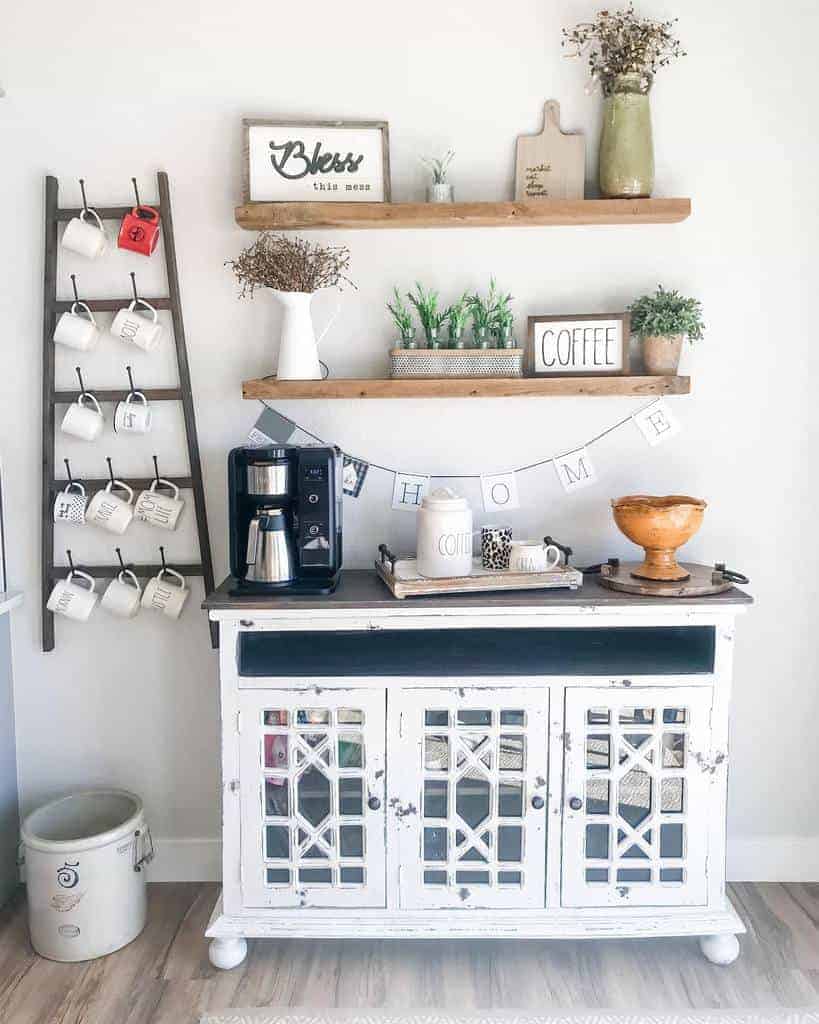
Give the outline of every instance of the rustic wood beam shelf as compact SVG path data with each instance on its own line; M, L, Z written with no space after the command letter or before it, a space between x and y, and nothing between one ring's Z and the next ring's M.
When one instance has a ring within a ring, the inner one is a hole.
M343 203L311 202L249 203L235 208L236 221L243 228L254 231L314 228L333 229L430 228L622 224L677 223L687 218L692 210L689 198L545 200L513 202L466 202L447 204L417 203Z
M324 380L293 381L268 377L243 382L243 399L460 398L480 397L643 396L679 395L690 393L690 376L606 376L563 378L445 378L423 379L331 378Z

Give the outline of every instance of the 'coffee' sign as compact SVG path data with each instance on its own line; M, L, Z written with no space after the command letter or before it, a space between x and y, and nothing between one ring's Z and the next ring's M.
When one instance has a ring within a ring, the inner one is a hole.
M535 376L606 375L626 375L629 370L629 353L630 319L627 313L617 314L589 314L557 316L535 316L529 318L529 370Z

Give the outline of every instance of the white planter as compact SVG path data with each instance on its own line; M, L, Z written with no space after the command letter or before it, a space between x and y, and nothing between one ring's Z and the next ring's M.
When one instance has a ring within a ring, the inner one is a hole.
M421 575L430 578L460 577L470 575L472 570L472 513L467 502L448 488L440 488L425 497L417 514L417 568Z
M454 202L454 190L452 185L448 183L432 184L428 186L427 193L427 201L433 203L450 203Z
M150 837L145 822L141 798L125 791L107 790L76 793L45 805L27 817L21 831L24 848L31 943L40 955L55 961L76 962L104 956L128 944L140 934L146 921L146 895L144 863L149 859Z

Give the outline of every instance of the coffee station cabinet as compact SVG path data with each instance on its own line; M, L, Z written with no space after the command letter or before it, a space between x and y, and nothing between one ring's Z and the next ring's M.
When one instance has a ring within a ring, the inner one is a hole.
M576 938L693 936L713 963L733 962L743 927L725 892L725 828L729 709L735 617L752 600L738 589L701 599L645 598L605 589L590 576L579 591L452 595L397 602L372 572L347 572L329 597L235 595L235 581L227 580L205 601L211 618L219 622L223 761L223 893L207 929L212 963L226 969L243 961L248 937L441 937Z

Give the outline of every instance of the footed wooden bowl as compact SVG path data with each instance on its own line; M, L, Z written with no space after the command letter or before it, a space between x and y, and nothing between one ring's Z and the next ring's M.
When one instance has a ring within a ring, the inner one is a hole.
M628 539L645 549L645 560L632 574L635 578L665 581L686 580L690 574L676 562L676 550L690 539L701 526L707 502L692 497L679 495L663 496L631 495L611 500L613 515L616 524Z

